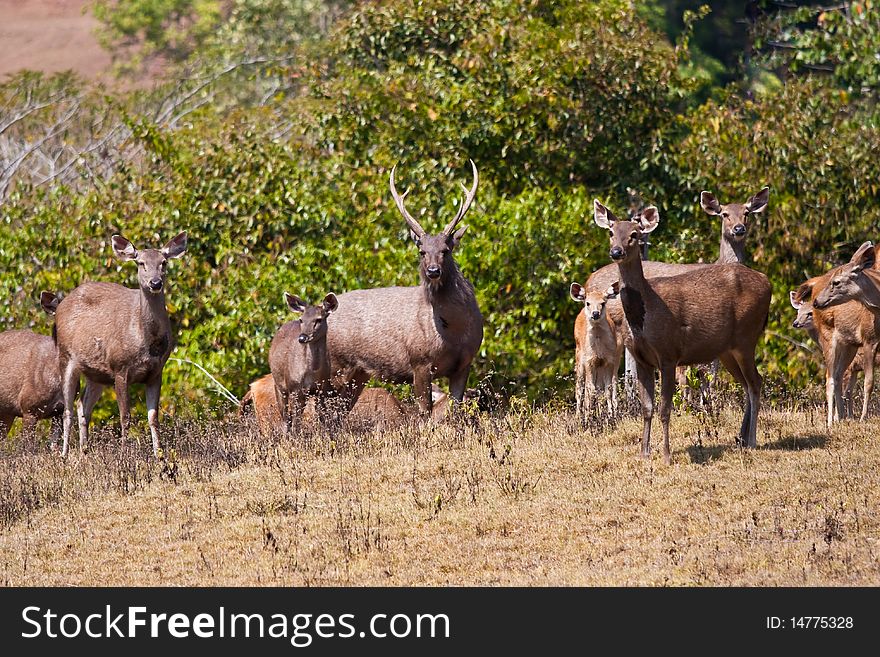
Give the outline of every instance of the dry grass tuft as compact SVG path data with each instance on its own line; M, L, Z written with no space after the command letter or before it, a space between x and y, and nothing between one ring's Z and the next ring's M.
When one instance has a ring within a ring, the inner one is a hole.
M331 438L311 433L295 439L262 439L250 423L180 421L167 423L168 462L152 460L146 440L121 448L111 431L96 434L92 452L63 461L55 454L33 452L10 443L0 459L0 569L7 585L879 585L880 520L877 493L880 488L880 420L843 423L828 435L815 404L799 399L762 414L757 451L739 451L732 442L741 417L736 409L720 407L677 416L673 419L673 466L637 458L640 420L623 418L606 430L584 433L568 410L532 410L523 406L454 425L415 424L388 431L347 431Z

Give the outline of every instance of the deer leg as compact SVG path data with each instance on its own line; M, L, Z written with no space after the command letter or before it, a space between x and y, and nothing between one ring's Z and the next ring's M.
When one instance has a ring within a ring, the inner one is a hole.
M62 434L63 438L61 456L66 457L68 453L70 433L73 419L75 398L79 384L79 373L74 368L72 363L68 363L63 374L62 391L64 403L63 422Z
M740 430L736 440L736 444L742 446L746 444L748 437L748 430L751 425L751 400L748 391L748 386L747 381L737 361L732 354L727 353L720 356L720 360L725 369L731 374L737 383L742 387L744 395L744 415Z
M292 421L290 416L289 401L289 395L287 391L282 390L277 384L275 388L276 396L276 400L282 421L282 425L286 434L290 434L292 427Z
M159 454L160 440L159 413L159 404L162 380L160 374L155 380L146 384L146 389L145 393L147 410L148 423L151 435L153 452L154 457L158 458Z
M638 390L642 408L643 424L642 444L641 453L642 457L647 458L650 456L650 444L651 424L653 415L654 393L655 385L654 372L654 368L646 364L636 361L636 375L638 386Z
M22 426L20 434L22 442L31 450L35 447L36 441L36 426L39 419L35 414L25 412L22 417Z
M862 411L860 420L865 421L868 415L870 400L873 393L874 381L874 365L878 347L878 344L864 345L862 357L862 364L864 372L864 385Z
M289 402L288 421L289 427L288 431L292 430L295 425L298 432L302 431L302 418L305 407L307 403L307 396L305 390L299 389L289 395ZM315 406L315 412L319 415L318 419L320 420L320 410L316 399Z
M659 411L662 425L664 442L663 447L663 455L664 461L667 465L671 464L671 452L669 440L669 427L673 402L673 398L677 383L677 373L675 367L666 367L661 370L661 395Z
M742 446L756 449L757 420L760 409L760 398L763 381L756 367L753 352L746 351L741 353L735 351L734 356L746 383L746 387L748 407L748 431Z
M584 413L583 401L585 378L581 363L577 362L575 370L575 392L576 416L582 428L585 426L586 419Z
M50 448L54 450L56 447L62 434L62 418L57 416L50 418L51 427L50 432Z
M449 377L449 387L450 395L457 403L461 403L463 399L466 390L467 382L470 370L470 363L468 366L460 370ZM429 387L429 399L431 399L430 390L430 384Z
M84 452L87 446L89 434L89 426L94 407L103 392L104 386L95 382L87 380L77 405L77 410L80 439L80 452Z
M846 417L843 396L843 385L842 387L843 374L852 361L856 352L856 348L851 345L838 344L833 356L831 365L832 371L831 377L833 402L834 402L834 419L840 420ZM827 393L827 383L826 385L826 395Z
M127 439L130 422L130 398L128 388L128 381L126 375L116 375L114 382L114 388L120 413L121 441L124 445Z
M429 365L414 370L413 387L413 391L418 403L421 416L431 416L433 403L431 393L432 372ZM460 402L463 395L463 387L456 401ZM450 377L450 387L452 384L452 377ZM450 398L455 399L451 393Z

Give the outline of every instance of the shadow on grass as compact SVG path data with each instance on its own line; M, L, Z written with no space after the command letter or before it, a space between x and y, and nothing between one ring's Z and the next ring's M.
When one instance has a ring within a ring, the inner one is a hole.
M758 447L762 449L775 450L797 451L821 448L825 447L827 440L827 435L823 433L810 433L806 434L798 434L782 437L775 441L767 443Z
M812 433L808 434L799 434L783 437L775 441L758 446L758 450L774 450L795 451L824 448L827 440L826 434L820 433ZM700 443L689 446L686 450L692 463L704 465L722 457L726 452L741 449L732 441L730 444L717 444L705 446Z

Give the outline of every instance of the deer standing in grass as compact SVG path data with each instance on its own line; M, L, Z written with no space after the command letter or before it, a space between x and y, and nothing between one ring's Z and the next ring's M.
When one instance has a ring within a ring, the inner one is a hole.
M604 292L587 289L577 283L571 283L570 288L570 297L584 306L583 311L577 315L574 331L576 350L575 356L576 414L583 426L595 408L598 395L604 395L608 413L613 415L617 406L617 394L616 375L624 347L623 331L619 331L606 312L607 301L618 296L613 286Z
M827 411L826 424L830 427L833 422L852 415L852 394L858 370L864 370L864 381L861 420L866 419L874 386L874 365L877 360L880 343L880 319L858 301L849 301L823 309L813 308L813 301L830 281L836 270L832 270L823 275L811 278L796 290L790 291L790 302L799 313L791 326L806 330L821 348L826 368L826 393Z
M57 443L61 428L59 421L63 413L63 402L57 345L52 337L27 330L13 330L0 333L0 439L5 439L15 418L22 417L22 435L29 438L33 436L38 421L44 419L52 420L51 443ZM41 305L48 314L54 314L60 298L49 292L41 292Z
M299 425L308 397L314 397L320 422L328 422L326 402L332 390L330 363L327 347L327 322L329 315L338 309L339 303L335 294L329 292L319 305L309 305L298 296L285 293L285 299L291 311L302 314L301 319L285 323L275 335L270 346L269 363L275 385L276 399L286 432L290 433L294 424Z
M645 236L656 228L659 222L658 210L653 207L646 208L636 221L620 221L596 199L594 203L594 221L611 234L610 256L619 266L619 294L630 331L627 343L636 360L637 378L643 416L642 457L650 456L650 435L654 403L655 369L661 372L661 390L660 413L664 437L663 459L670 464L669 425L677 366L711 362L717 358L746 391L745 410L738 441L744 447L755 447L762 380L757 370L754 357L756 345L766 325L772 289L766 276L737 263L710 265L677 275L650 280L645 277L639 246Z
M472 162L473 182L455 216L438 235L429 235L407 210L404 203L408 190L401 195L396 191L393 168L390 177L390 190L399 211L409 227L411 236L419 252L420 285L412 287L388 287L350 291L339 296L340 308L329 321L328 344L335 384L345 400L343 412L351 409L369 379L373 377L391 383L411 383L422 414L428 417L432 409L431 384L434 378L448 377L450 393L456 403L462 401L472 361L482 344L483 322L472 285L460 272L453 255L464 235L467 226L456 228L473 203L478 183L477 166Z
M148 418L154 456L159 456L160 431L158 413L163 368L175 344L165 303L165 286L168 260L183 256L187 247L187 235L182 231L161 249L137 250L130 241L115 234L111 240L114 254L122 260L136 262L138 269L138 289L132 289L114 283L86 282L74 289L56 308L55 334L58 346L64 404L62 457L67 455L76 395L81 375L87 381L77 403L80 451L87 447L89 426L94 407L106 386L114 386L120 414L121 438L124 443L127 438L130 421L129 387L133 384L145 383Z
M700 195L700 205L706 214L721 217L721 234L718 258L714 264L744 263L746 258L746 242L753 218L767 208L770 189L766 186L743 203L735 203L721 204L710 191L702 191ZM705 267L709 263L669 263L645 260L643 264L644 275L649 279L676 275ZM588 279L585 285L589 290L604 291L620 278L617 266L613 263L596 270ZM616 300L608 303L607 312L621 334L628 332L621 302ZM677 376L680 387L687 392L686 377L686 368L679 368Z
M865 372L865 393L861 420L867 416L870 394L873 387L873 365L876 359L880 340L880 270L876 269L877 251L871 242L865 242L859 248L848 263L832 270L820 279L824 286L813 285L812 290L812 303L815 319L820 321L831 315L836 330L838 324L853 323L857 325L856 345L848 344L840 345L841 340L832 340L826 354L826 396L828 408L827 424L829 428L835 419L842 417L845 412L842 396L842 382L844 373L858 348L862 351L862 366ZM847 303L855 301L859 305L854 307Z

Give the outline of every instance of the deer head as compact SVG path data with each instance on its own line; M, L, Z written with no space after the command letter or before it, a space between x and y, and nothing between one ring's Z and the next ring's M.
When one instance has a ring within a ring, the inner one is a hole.
M645 235L655 230L659 223L659 213L655 205L645 208L631 220L623 221L618 220L611 211L598 201L594 199L594 218L597 225L610 231L611 235L610 257L615 261L622 262L627 262L640 257L640 245Z
M862 297L863 270L874 266L876 255L872 242L868 241L860 246L848 263L837 268L829 283L819 294L813 302L813 308L822 309L854 299Z
M616 297L618 292L616 285L611 286L604 292L587 289L577 283L571 283L570 288L570 297L577 302L583 303L586 311L586 319L592 323L600 322L605 316L605 309L607 301Z
M187 235L185 231L172 238L162 249L145 249L139 252L130 241L119 235L113 235L111 239L113 250L117 257L123 260L135 261L138 265L138 280L141 290L148 294L159 294L163 292L166 275L166 266L169 259L178 258L185 253L187 246Z
M747 236L750 223L751 215L762 212L767 206L769 199L769 187L765 187L751 197L744 203L734 203L722 205L711 192L702 191L700 197L700 205L707 214L719 216L722 218L722 230L724 238L732 242L743 242Z
M54 315L61 300L61 297L55 293L47 291L42 291L40 295L40 304L42 309L49 315Z
M291 311L298 313L302 313L300 333L298 340L302 344L325 339L327 332L326 318L338 308L338 300L335 294L331 293L327 294L320 305L309 305L299 297L285 292L285 300Z
M474 161L470 160L473 171L473 183L470 190L463 185L465 196L454 219L448 223L441 233L434 235L428 234L406 209L404 203L409 192L408 188L401 196L396 190L394 177L396 166L392 170L390 176L390 190L398 209L409 227L411 236L419 250L421 278L431 287L440 287L447 280L449 273L454 270L453 251L459 244L467 228L463 226L456 231L456 227L472 205L478 186L478 172Z
M791 290L789 293L791 306L797 311L797 315L795 319L792 323L792 328L807 330L814 328L813 315L813 306L811 302L804 300L811 295L812 285L808 283L804 283L798 290Z

